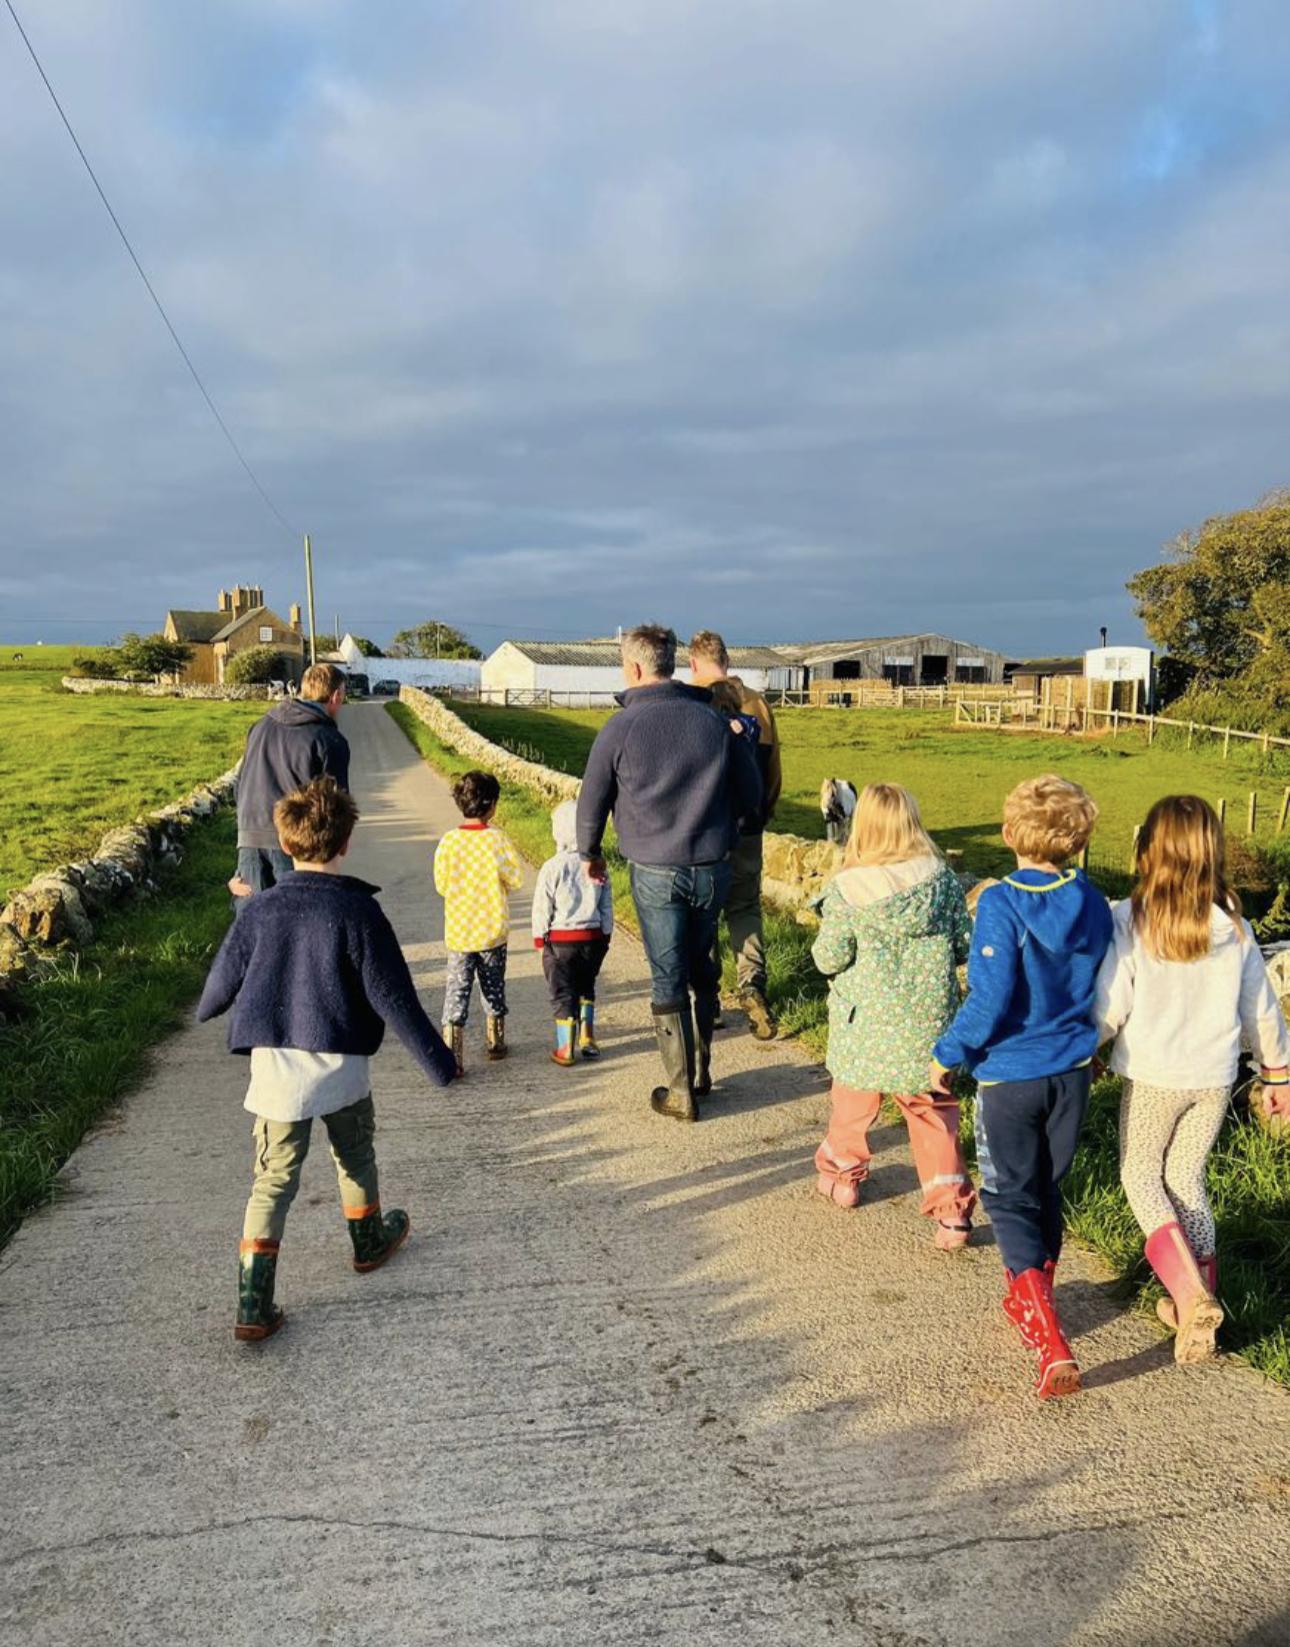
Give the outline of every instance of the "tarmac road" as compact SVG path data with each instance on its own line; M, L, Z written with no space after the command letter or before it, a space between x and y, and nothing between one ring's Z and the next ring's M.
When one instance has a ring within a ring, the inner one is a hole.
M290 1325L260 1348L232 1342L236 1245L250 1168L244 1062L225 1055L221 1024L187 1029L164 1046L154 1075L73 1157L58 1202L29 1220L0 1259L3 1479L0 1501L0 1641L4 1647L481 1644L801 1644L1175 1647L1290 1643L1290 1402L1240 1362L1176 1369L1161 1334L1117 1303L1094 1259L1064 1261L1058 1293L1090 1386L1077 1400L1041 1405L1029 1395L1029 1363L998 1308L1000 1268L986 1227L966 1254L934 1254L900 1131L887 1128L862 1210L847 1214L815 1196L810 1160L826 1111L824 1075L789 1044L763 1052L738 1028L718 1037L719 1091L693 1129L656 1119L644 1100L654 1077L642 951L625 933L614 942L603 985L603 1061L563 1071L548 1062L545 987L517 897L509 1062L486 1067L476 1022L469 1079L446 1092L428 1090L396 1043L374 1065L385 1202L411 1210L413 1240L387 1268L364 1278L351 1272L328 1153L319 1137L284 1244L278 1287ZM380 883L422 989L439 1005L441 914L429 879L433 841L455 818L445 790L378 705L345 710L363 813L352 869Z

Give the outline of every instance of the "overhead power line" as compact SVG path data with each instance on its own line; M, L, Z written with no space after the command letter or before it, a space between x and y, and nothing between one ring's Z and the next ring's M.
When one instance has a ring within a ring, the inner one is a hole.
M196 385L235 456L266 506L284 530L294 536L300 535L278 508L255 473L230 430L196 368L149 278L104 190L31 42L11 0L5 0L6 7L90 179L148 294Z

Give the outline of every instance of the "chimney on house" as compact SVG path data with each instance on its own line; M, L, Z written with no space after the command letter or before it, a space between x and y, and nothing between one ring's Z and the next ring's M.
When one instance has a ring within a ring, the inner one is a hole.
M218 599L218 609L220 613L228 616L232 616L232 600L228 590L220 589Z
M300 603L294 601L289 608L290 627L298 634L302 632L302 611Z

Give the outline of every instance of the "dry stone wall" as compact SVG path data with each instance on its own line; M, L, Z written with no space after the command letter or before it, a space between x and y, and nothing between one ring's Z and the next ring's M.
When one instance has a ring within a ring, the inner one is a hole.
M13 895L0 911L0 1016L18 1009L17 986L47 970L52 954L68 949L80 950L91 942L96 924L108 910L153 888L156 870L179 859L184 837L196 821L208 817L236 799L237 767L209 783L198 786L184 797L135 821L107 832L92 857L58 867L39 876Z
M518 757L472 729L439 698L421 689L404 684L400 689L400 699L443 743L468 759L477 760L500 778L507 779L557 800L576 797L581 783L576 777Z
M68 676L62 678L61 685L67 692L79 695L112 694L126 694L146 697L233 701L265 701L271 696L271 689L265 684L224 686L210 684L137 682L87 677Z

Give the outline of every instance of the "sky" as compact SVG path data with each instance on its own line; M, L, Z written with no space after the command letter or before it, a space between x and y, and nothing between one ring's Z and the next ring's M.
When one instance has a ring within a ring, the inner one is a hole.
M0 638L89 642L160 625L167 607L211 607L221 584L259 583L280 613L303 592L301 532L314 537L320 620L379 640L428 617L462 625L486 652L503 639L603 634L640 620L719 628L734 642L789 642L937 629L1022 657L1141 637L1123 582L1178 532L1290 482L1290 19L1277 0L673 0L129 0L15 0L36 50L191 357L288 530L267 509L218 431L117 238L5 10L0 29Z

